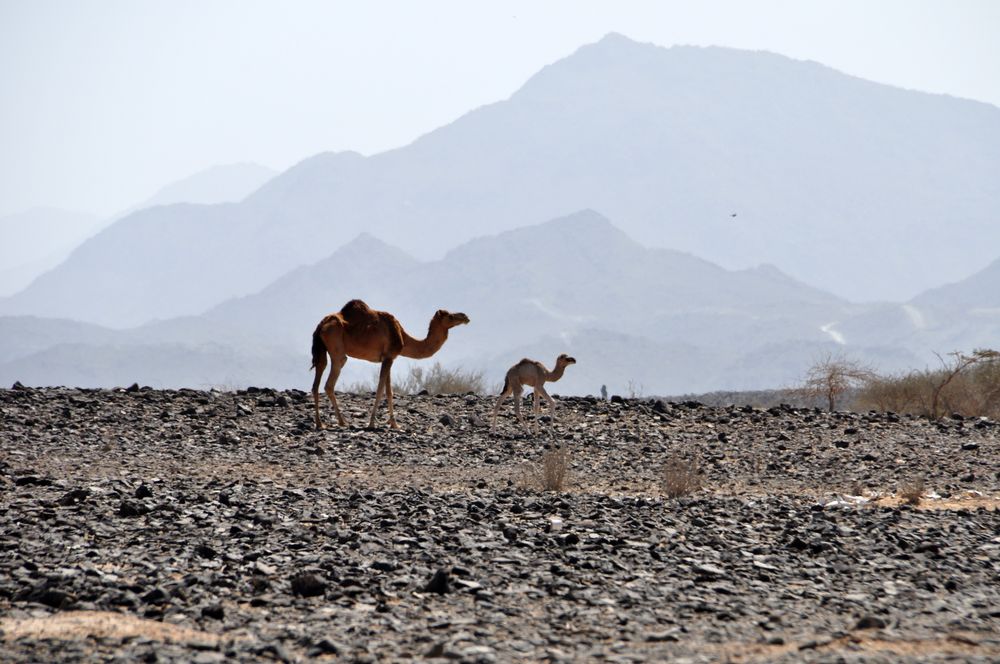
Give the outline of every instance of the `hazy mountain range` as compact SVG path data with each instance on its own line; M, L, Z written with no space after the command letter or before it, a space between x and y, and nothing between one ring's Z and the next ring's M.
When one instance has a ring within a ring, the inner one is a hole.
M34 278L58 265L86 238L94 234L106 222L92 215L51 208L36 208L0 218L0 296L13 294L25 288Z
M367 157L352 153L319 154L276 176L237 203L156 205L130 213L79 246L64 262L0 305L0 381L163 385L260 384L307 387L308 337L319 318L355 296L396 313L410 333L421 337L436 308L466 311L473 323L456 331L438 359L484 370L493 381L524 354L551 362L558 352L572 352L581 360L560 383L561 392L596 392L602 382L619 391L629 382L649 393L772 387L794 381L820 352L842 349L889 370L925 365L938 352L997 344L1000 274L1000 182L1000 109L982 103L892 88L770 53L691 47L659 48L612 34L543 69L507 100L477 109L402 148ZM350 362L345 381L372 370L361 362Z
M551 361L560 352L571 352L580 359L558 386L564 393L596 393L602 383L614 390L664 394L717 389L754 389L793 384L808 364L826 352L846 351L890 371L919 366L933 359L928 350L970 348L983 316L978 309L915 326L905 311L930 311L934 290L906 305L857 305L801 283L770 266L732 272L686 253L641 246L596 212L585 211L556 220L470 241L435 261L419 261L365 233L319 262L295 269L252 296L231 299L198 315L153 322L130 330L114 330L71 321L23 317L0 317L0 382L20 381L35 384L115 385L136 381L159 386L265 385L308 388L309 336L320 318L361 293L372 306L392 311L413 336L423 337L432 314L438 307L467 313L473 323L456 330L435 360L484 371L489 382L499 382L506 367L524 355ZM345 370L342 385L371 377L374 365L352 360ZM1000 270L969 279L1000 286ZM898 311L908 323L892 328ZM925 346L946 339L956 346ZM877 329L890 329L893 336L882 337ZM993 332L1000 316L994 312Z
M117 215L118 219L139 210L152 207L182 203L212 205L220 203L239 202L279 173L273 169L254 163L245 162L214 166L167 185L146 200Z
M49 208L37 208L0 218L0 296L11 295L27 287L35 278L60 264L85 240L111 224L139 210L156 206L180 203L214 204L240 201L277 173L273 170L256 164L239 163L212 167L166 186L144 202L135 205L109 219L104 219L88 214Z

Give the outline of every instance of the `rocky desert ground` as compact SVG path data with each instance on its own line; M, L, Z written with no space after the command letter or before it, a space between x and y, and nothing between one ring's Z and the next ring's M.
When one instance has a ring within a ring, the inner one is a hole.
M824 413L814 409L725 407L651 400L558 398L558 420L543 422L538 436L517 428L508 402L495 435L489 432L490 396L397 397L400 431L362 429L372 396L342 396L354 427L314 430L310 394L250 388L244 391L28 389L0 390L0 661L78 661L458 661L910 662L1000 661L1000 424L951 416L937 423L893 414ZM535 482L542 456L558 449L568 461L569 476L562 491L544 491ZM664 470L671 458L696 465L700 489L680 498L667 495L677 476Z

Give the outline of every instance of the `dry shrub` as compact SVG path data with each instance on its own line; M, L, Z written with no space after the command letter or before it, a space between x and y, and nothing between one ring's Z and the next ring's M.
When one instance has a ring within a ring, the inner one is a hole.
M923 477L918 478L901 483L898 488L898 496L907 504L914 506L920 504L925 492L925 481Z
M984 416L1000 419L1000 353L990 350L977 350L970 354L952 353L947 360L941 357L942 369L915 371L904 375L874 379L859 391L855 404L855 408L909 413L935 419L949 413L958 413L966 417Z
M482 371L466 370L460 367L454 368L447 368L436 362L428 368L418 365L411 365L407 375L401 380L393 380L393 393L414 395L424 391L432 395L445 394L465 394L471 392L479 394L485 394L485 383ZM375 371L370 381L358 381L345 387L345 392L357 394L374 393L378 380L378 371Z
M860 389L855 398L854 405L855 410L876 410L884 412L913 413L926 414L930 408L930 396L933 392L934 382L927 372L911 372L910 374L876 378Z
M466 370L460 367L454 368L446 368L436 361L429 369L419 365L412 365L407 376L399 383L394 385L394 391L407 394L416 394L425 390L431 395L446 394L485 393L485 383L482 371Z
M570 471L570 456L567 449L560 447L550 449L545 452L537 463L528 465L526 469L525 485L537 488L544 491L562 492L568 483Z
M702 483L699 473L699 467L696 459L686 459L673 454L665 463L661 472L661 484L664 494L670 498L677 498L691 494L701 489Z

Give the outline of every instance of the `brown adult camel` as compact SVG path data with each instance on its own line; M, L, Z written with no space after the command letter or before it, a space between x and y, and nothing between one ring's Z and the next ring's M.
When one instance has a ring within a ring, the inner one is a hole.
M557 381L562 377L566 367L571 364L576 364L576 359L566 354L560 354L557 358L554 371L548 371L541 362L525 358L509 369L506 375L504 386L493 410L491 430L495 429L498 411L508 395L513 394L515 414L519 422L524 426L524 421L520 410L523 386L527 385L534 388L533 397L533 411L534 427L537 431L537 420L540 410L540 395L546 399L549 404L553 421L555 421L555 403L551 396L544 390L544 383Z
M331 361L331 370L325 386L325 391L331 401L340 426L346 426L336 398L334 389L341 370L349 357L381 363L379 378L368 427L374 427L376 411L384 393L387 398L389 423L392 428L399 428L394 418L391 367L397 356L419 359L429 357L438 351L447 339L449 328L470 322L465 313L452 313L439 309L431 319L427 336L421 340L411 337L391 313L370 309L362 300L350 300L339 312L324 317L314 330L312 344L312 366L316 371L312 390L317 428L324 428L319 411L319 385L327 364L327 354Z

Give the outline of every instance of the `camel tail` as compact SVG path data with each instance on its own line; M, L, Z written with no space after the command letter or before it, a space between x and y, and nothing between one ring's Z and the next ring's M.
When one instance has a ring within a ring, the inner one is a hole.
M505 381L503 387L501 391L501 395L505 394L507 391L509 387L509 377L505 377Z
M311 348L312 362L310 369L320 366L324 361L324 355L327 351L321 335L321 330L324 322L321 322L314 331L312 338L312 344Z

